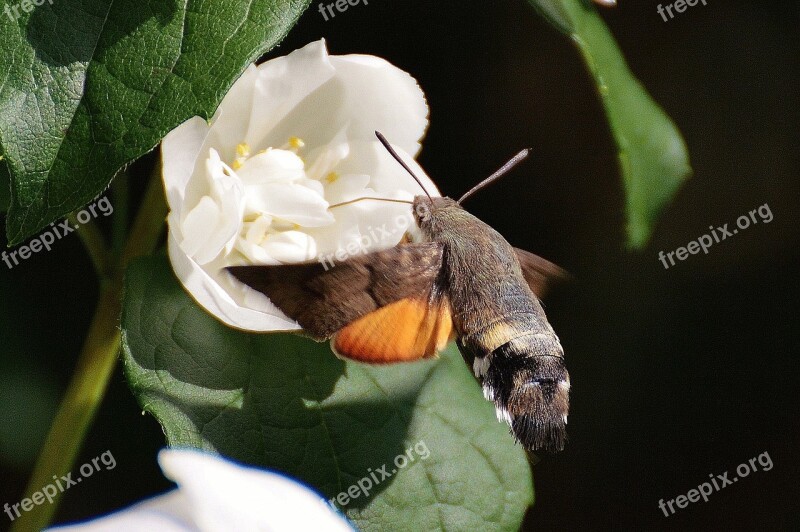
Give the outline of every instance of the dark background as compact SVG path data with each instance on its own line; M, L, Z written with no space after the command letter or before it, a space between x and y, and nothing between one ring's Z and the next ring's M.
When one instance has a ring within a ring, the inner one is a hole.
M470 201L468 208L516 244L563 265L576 279L549 296L545 308L565 348L572 381L570 440L564 453L543 457L533 470L537 501L526 520L525 530L660 529L791 530L800 524L797 483L800 403L796 391L800 352L797 339L798 255L800 33L798 3L708 0L665 23L656 12L656 2L621 0L621 6L603 13L636 75L684 132L695 172L662 217L649 246L638 253L625 250L623 196L614 145L597 96L575 48L521 1L455 2L371 0L325 22L314 4L272 56L282 55L324 35L333 54L368 53L383 56L418 78L431 106L431 124L420 160L446 195L458 196L523 147L533 147L533 157L499 184ZM91 267L75 236L11 270L0 269L0 502L19 502L35 455L69 377L98 293ZM153 458L165 440L154 418L142 414L118 369L77 465L111 449L118 465L68 491L56 519L61 522L112 510L168 488ZM775 218L771 223L760 223L665 271L657 252L673 250L767 202ZM770 472L758 472L667 518L657 506L659 499L671 499L736 466L766 451L775 465ZM155 160L152 154L133 166L132 175L146 177Z

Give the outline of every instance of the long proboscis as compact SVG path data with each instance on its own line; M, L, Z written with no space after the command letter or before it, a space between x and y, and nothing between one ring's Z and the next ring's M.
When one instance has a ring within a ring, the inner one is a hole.
M366 200L381 201L392 202L396 203L413 204L413 202L409 200L403 200L391 198L365 197L361 197L355 199L335 204L328 207L330 209L344 206L352 204L357 202Z

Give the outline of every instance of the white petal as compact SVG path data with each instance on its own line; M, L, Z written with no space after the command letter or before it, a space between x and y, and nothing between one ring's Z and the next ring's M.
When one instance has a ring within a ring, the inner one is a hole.
M351 152L350 156L335 169L341 174L352 173L367 174L371 176L369 187L381 194L388 194L395 198L409 199L425 193L416 182L388 152L381 144L370 140L362 142L352 142L350 146ZM414 159L400 146L389 139L398 154L420 180L431 196L440 196L438 189L430 178Z
M220 208L210 196L203 196L198 204L192 210L188 212L181 227L181 231L183 238L181 242L181 248L188 256L195 256L207 242L208 235L214 232L220 222Z
M279 261L270 256L268 252L259 244L254 244L244 239L240 238L236 241L235 249L241 253L247 260L249 264L271 265L275 265L279 264Z
M251 243L260 245L266 236L269 228L272 222L272 217L265 215L259 215L254 222L244 223L245 230L244 234L247 241Z
M331 224L334 220L333 214L328 211L329 204L315 191L308 187L298 184L267 184L247 187L246 199L247 203L246 213L265 213L277 218L306 227L318 227Z
M174 233L170 232L168 246L170 261L177 277L196 302L221 321L232 327L255 332L299 330L299 326L275 307L267 297L235 280L222 269L225 265L214 263L207 264L209 271L205 270L182 251L175 238Z
M176 489L165 494L147 500L115 513L102 517L81 523L56 527L48 530L60 532L107 532L146 531L157 530L161 532L191 532L197 530L192 518L187 498Z
M301 158L291 151L274 149L250 157L236 172L239 177L245 185L253 185L280 182L292 182L305 177L304 164Z
M161 148L163 165L162 170L162 175L165 186L167 199L172 210L180 209L184 196L184 192L193 174L204 141L210 129L206 121L199 117L193 117L182 124L167 134L162 141Z
M236 146L242 142L249 142L246 136L250 123L251 111L255 102L254 97L255 86L258 78L258 68L254 65L250 65L240 77L236 80L223 99L214 115L210 121L211 125L209 134L202 148L202 153L206 153L210 147L216 148L224 161L232 161L236 155Z
M339 164L343 159L348 157L350 150L346 132L345 130L340 130L336 134L330 141L311 150L308 156L310 160L314 161L307 170L307 174L313 179L322 180L327 176L329 172Z
M206 164L208 195L195 199L199 188L186 195L184 209L188 209L193 200L198 203L187 212L181 228L182 241L192 244L185 247L186 251L193 249L199 241L201 244L194 253L189 253L198 263L205 264L212 261L225 249L230 250L241 227L244 208L242 200L244 189L238 177L220 159L216 151L211 148ZM187 219L192 223L191 229L186 225ZM194 231L204 231L200 236ZM205 199L210 197L214 204ZM203 220L204 215L209 218Z
M268 530L277 532L302 530L351 531L352 527L328 505L322 497L303 485L282 475L239 465L203 452L184 450L164 450L159 455L159 461L166 476L178 484L180 490L190 501L198 530L208 531L251 530Z
M423 93L416 81L407 73L381 58L363 55L331 56L331 63L336 70L336 77L344 86L345 101L341 103L337 113L349 117L356 117L350 123L348 130L349 138L362 139L374 138L374 131L379 130L394 145L415 156L420 150L420 140L428 127L428 107Z
M322 198L324 199L325 195L325 190L323 184L319 181L313 179L303 178L296 183L310 189ZM326 199L327 204L328 203Z
M370 56L351 55L347 56L325 56L325 67L335 69L335 73L328 81L306 96L300 105L270 129L268 138L278 146L291 136L297 136L303 139L307 146L320 146L330 144L343 130L349 140L371 141L375 139L374 130L380 130L390 141L409 153L416 155L420 148L419 142L426 131L428 110L424 95L414 79L408 74L382 59Z
M225 532L233 530L260 530L274 532L288 532L298 530L315 530L337 532L354 531L351 525L326 502L321 496L299 482L279 474L240 465L211 454L192 450L164 450L159 455L159 462L165 475L178 484L178 489L135 505L114 514L88 522L53 529L66 532L135 532L156 530L167 532Z
M274 259L283 263L294 263L308 261L314 258L317 254L317 247L314 238L303 232L297 231L287 231L268 236L262 246L268 255Z
M336 222L328 227L308 229L307 233L317 242L319 254L327 258L338 253L348 256L386 249L397 244L413 225L410 206L394 203L371 201L363 201L336 208Z
M261 148L283 145L290 136L299 136L306 141L305 130L299 128L296 132L275 132L277 126L288 117L297 113L305 113L308 106L306 101L309 96L334 76L335 72L330 63L324 40L319 40L293 52L286 56L270 60L260 65L254 91L254 100L246 139L252 147ZM324 115L318 115L310 121L320 127L324 122ZM288 124L296 123L295 119L287 119Z
M351 174L339 175L332 176L332 182L328 183L326 179L325 196L327 201L332 205L367 196L365 189L372 178L368 175L364 174Z

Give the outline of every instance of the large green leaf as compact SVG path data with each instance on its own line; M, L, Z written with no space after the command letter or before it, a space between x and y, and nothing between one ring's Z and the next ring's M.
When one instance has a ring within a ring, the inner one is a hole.
M9 244L16 244L51 222L86 204L106 187L116 172L124 165L152 149L168 131L194 115L209 117L235 78L260 55L275 45L295 22L310 0L163 0L148 2L137 0L60 0L35 7L27 14L19 7L25 3L10 4L22 14L16 23L5 19L0 27L0 141L12 178L12 193L7 229Z
M580 51L589 70L596 82L617 146L626 195L627 226L628 242L632 247L643 247L648 240L659 215L691 173L688 153L683 139L677 127L653 100L630 71L611 33L589 0L529 0L557 29L570 36Z
M496 421L492 405L486 401L457 351L450 348L440 359L380 368L335 359L328 347L294 335L252 335L229 329L209 316L186 295L174 277L165 258L139 260L128 271L122 326L124 360L127 377L144 410L153 414L163 426L169 445L195 447L215 451L234 459L285 472L319 489L331 498L375 472L377 478L398 469L394 459L410 450L413 462L373 487L368 496L360 494L341 509L363 530L517 530L533 497L530 467L523 449L513 442L506 425Z

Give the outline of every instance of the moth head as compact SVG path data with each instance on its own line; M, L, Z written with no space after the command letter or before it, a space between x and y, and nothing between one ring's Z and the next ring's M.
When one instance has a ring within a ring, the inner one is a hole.
M455 201L450 198L444 197L431 197L424 195L415 196L412 206L414 219L418 227L424 231L430 229L436 217L444 210L455 208L460 209L460 207Z
M422 228L428 226L432 217L433 203L432 199L424 195L419 195L414 198L412 209L413 207L413 213L414 219L418 227Z

